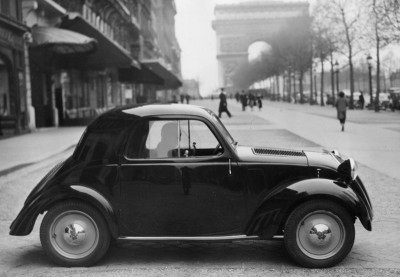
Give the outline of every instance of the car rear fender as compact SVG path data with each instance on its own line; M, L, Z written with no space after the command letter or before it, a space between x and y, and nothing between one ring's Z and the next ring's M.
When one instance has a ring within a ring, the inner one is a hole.
M280 186L264 197L253 214L249 224L246 229L246 235L257 235L266 238L270 238L275 235L279 235L284 227L285 222L290 213L300 204L313 199L326 199L337 203L346 208L352 216L359 217L363 225L367 230L371 229L371 222L372 218L365 217L365 214L368 214L366 205L361 201L356 193L347 185L334 180L326 179L310 179Z
M38 197L27 202L10 227L10 235L22 236L30 234L33 228L35 222L39 214L49 210L51 207L64 201L75 200L83 201L95 207L104 217L109 227L112 237L117 238L118 236L118 225L117 214L114 210L110 202L102 195L94 189L80 185L72 185L67 187L57 188L58 191L51 190L46 193L42 194Z

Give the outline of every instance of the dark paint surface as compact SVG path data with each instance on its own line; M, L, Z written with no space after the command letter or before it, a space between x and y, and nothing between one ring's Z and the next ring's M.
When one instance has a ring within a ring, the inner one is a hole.
M359 217L365 228L370 229L373 213L370 200L360 179L348 184L340 180L337 172L338 160L328 152L301 152L298 156L286 155L256 155L251 147L232 145L230 137L224 138L225 127L219 125L211 111L198 107L183 105L151 105L136 108L116 109L102 115L88 127L72 156L45 176L28 197L22 210L11 226L10 235L26 235L30 233L38 214L44 212L57 202L73 199L83 200L95 206L106 218L113 236L180 236L257 235L267 239L282 232L282 226L289 213L300 203L317 198L329 199L344 205L352 215ZM173 158L160 160L148 159L129 159L125 157L127 141L130 135L143 117L163 119L168 118L182 119L195 118L205 122L218 139L224 150L221 155L203 157Z

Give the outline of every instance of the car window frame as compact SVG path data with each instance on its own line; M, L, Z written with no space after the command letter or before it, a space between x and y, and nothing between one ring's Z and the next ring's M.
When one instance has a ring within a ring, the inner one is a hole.
M173 161L177 162L206 160L214 160L223 157L232 157L232 150L230 145L226 142L224 137L220 134L220 130L211 122L207 119L202 117L189 115L185 115L179 116L178 114L173 116L149 116L143 117L139 120L153 121L180 120L197 120L204 123L209 129L212 133L218 142L224 149L223 153L220 155L200 156L178 157L154 158L132 158L127 156L130 139L132 135L133 129L131 125L132 130L128 131L127 140L122 152L122 156L126 161L135 162L133 161L148 162L152 162L150 163L159 162L161 163L169 161ZM139 122L135 123L139 125Z

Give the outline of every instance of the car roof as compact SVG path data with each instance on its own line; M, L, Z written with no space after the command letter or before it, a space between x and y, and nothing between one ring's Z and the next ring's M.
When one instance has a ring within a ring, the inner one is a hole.
M194 105L182 104L143 104L145 105L127 106L116 108L107 112L102 115L102 117L111 117L120 116L125 118L131 116L132 118L139 117L163 116L186 115L191 115L210 118L213 112L206 108Z

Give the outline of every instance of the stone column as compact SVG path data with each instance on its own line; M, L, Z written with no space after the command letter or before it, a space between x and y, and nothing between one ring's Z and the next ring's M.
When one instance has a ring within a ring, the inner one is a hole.
M32 105L32 95L30 73L29 51L28 50L29 45L32 41L32 37L30 33L28 32L24 34L24 61L25 73L26 83L25 81L26 89L26 93L27 117L28 127L31 131L36 129L35 110L33 106Z
M50 102L51 100L52 119L52 125L56 127L60 126L59 125L59 119L58 110L56 106L56 88L61 86L60 79L60 75L58 74L53 74L52 76L51 93L51 97Z

